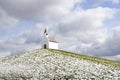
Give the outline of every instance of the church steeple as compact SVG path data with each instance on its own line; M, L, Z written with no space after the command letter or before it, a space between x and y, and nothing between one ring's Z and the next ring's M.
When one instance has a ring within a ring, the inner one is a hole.
M45 27L44 34L47 35L48 35L47 29Z
M55 41L54 37L49 36L48 33L47 29L45 27L44 34L44 39L42 44L42 48L47 49L45 48L58 49L58 43L59 42Z

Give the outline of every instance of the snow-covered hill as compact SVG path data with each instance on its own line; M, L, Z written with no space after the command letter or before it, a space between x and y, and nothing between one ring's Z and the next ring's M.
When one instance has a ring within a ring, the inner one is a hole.
M95 58L93 57L76 54L63 51L55 50L42 49L38 49L24 54L14 56L3 58L0 59L0 80L120 80L120 62L117 62L103 59Z

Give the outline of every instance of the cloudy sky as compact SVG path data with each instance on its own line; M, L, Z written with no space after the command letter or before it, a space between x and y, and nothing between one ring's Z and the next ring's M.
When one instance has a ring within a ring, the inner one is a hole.
M41 48L41 43L45 27L48 28L49 31L48 31L50 35L54 36L59 43L59 47L60 49L79 53L83 54L88 55L105 58L120 61L120 21L120 0L0 0L0 57L21 53L25 51L33 50L37 48Z

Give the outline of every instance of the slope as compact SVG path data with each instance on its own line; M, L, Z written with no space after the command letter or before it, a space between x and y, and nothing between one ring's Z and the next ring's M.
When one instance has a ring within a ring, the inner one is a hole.
M14 56L3 58L0 59L0 80L62 80L60 79L67 80L69 79L74 80L87 80L85 79L92 80L120 80L120 62L117 62L109 60L103 59L87 56L76 54L68 52L57 50L42 49L38 49L27 53Z

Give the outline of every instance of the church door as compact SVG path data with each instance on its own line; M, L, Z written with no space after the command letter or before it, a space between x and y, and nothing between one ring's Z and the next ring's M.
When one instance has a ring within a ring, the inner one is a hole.
M45 43L44 45L44 49L48 48L47 47Z

